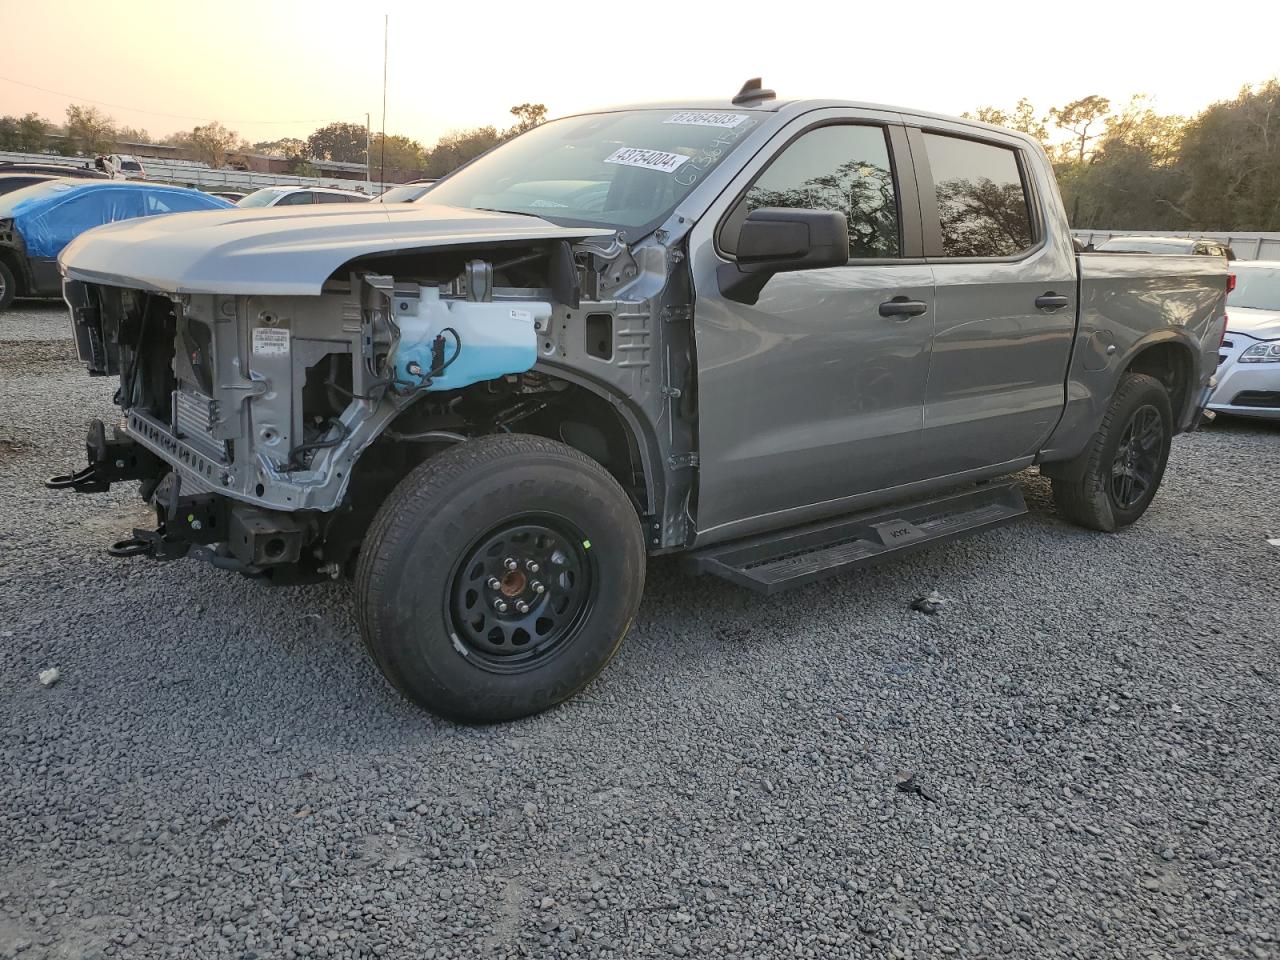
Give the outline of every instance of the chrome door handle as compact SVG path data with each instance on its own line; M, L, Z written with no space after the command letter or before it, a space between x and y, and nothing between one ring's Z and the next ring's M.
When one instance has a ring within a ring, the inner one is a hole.
M1068 306L1070 302L1069 297L1063 295L1059 295L1051 291L1036 298L1034 302L1036 307L1040 309L1055 310Z
M928 304L918 300L912 300L904 296L900 296L884 302L879 305L879 314L883 317L904 320L927 313Z

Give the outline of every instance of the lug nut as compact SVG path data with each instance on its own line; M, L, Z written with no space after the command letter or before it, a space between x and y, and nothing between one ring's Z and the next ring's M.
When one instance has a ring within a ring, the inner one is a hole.
M544 585L540 582L535 581L532 586L535 593L540 595L544 593L546 589Z
M533 573L537 573L539 570L539 565L533 560L527 560L526 563L526 568L529 572Z
M492 590L498 590L501 586L501 581L495 577L490 577L487 581L488 588Z
M527 602L522 600L517 602L516 607L519 613L526 614L529 612L530 608Z
M506 558L504 561L504 568L509 571L514 571L518 568L518 564L516 560L512 558Z
M508 609L508 606L506 602L502 600L497 600L494 604L494 608L499 613L506 613Z

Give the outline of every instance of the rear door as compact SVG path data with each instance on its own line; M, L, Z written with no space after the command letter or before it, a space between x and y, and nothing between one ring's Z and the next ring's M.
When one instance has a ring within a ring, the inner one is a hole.
M920 447L931 328L932 276L921 255L920 220L905 132L896 114L830 109L806 114L791 121L749 162L695 228L693 236L700 459L697 517L700 536L723 537L847 509L858 495L921 478L923 469ZM842 267L777 274L766 284L756 305L745 305L720 295L716 267L734 259L737 234L748 212L761 206L823 209L844 212L849 224L851 259ZM881 305L896 299L918 305L919 312L882 315Z
M992 133L975 137L973 128L940 120L938 125L908 130L921 200L925 248L935 283L934 335L924 414L924 449L928 474L938 477L1015 461L1035 454L1054 427L1065 403L1065 377L1074 335L1077 300L1074 256L1069 235L1051 216L1052 183L1037 183L1036 173L1043 170L1021 140Z

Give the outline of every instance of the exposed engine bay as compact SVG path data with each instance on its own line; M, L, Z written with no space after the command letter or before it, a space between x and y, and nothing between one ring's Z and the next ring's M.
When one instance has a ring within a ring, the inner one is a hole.
M684 546L691 533L694 449L693 365L689 287L681 254L653 241L636 253L615 238L573 242L565 238L362 256L331 276L318 296L237 295L140 290L70 278L64 284L80 356L93 374L118 376L124 423L112 432L95 423L89 435L89 468L49 483L89 491L134 478L157 510L158 530L137 532L111 549L119 555L200 556L222 566L286 583L340 575L352 561L371 517L396 483L436 451L478 435L514 430L562 440L606 466L632 498L656 550Z

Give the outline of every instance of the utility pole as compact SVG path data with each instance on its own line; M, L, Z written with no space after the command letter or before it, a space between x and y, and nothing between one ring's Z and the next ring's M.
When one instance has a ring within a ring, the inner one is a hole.
M371 157L371 135L370 131L371 117L370 113L366 111L366 186L368 191L372 196Z
M382 123L381 140L380 183L385 189L385 160L386 126L387 73L388 45L389 14L384 14L384 70Z

